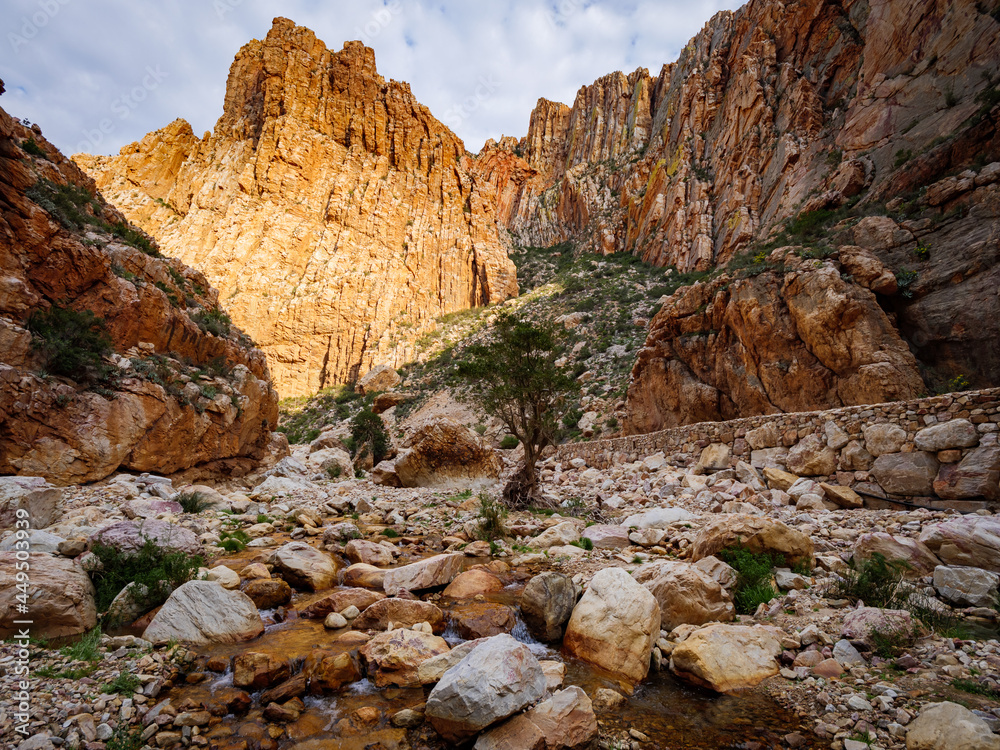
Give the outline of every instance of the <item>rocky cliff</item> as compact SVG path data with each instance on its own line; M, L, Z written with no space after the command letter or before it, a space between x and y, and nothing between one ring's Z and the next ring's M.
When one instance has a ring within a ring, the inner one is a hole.
M74 157L125 215L156 238L164 251L203 271L221 293L221 305L265 350L278 389L287 397L356 379L376 363L400 364L411 358L411 342L432 327L437 316L502 300L517 293L515 270L499 242L490 196L477 187L463 143L414 99L407 84L385 80L376 72L374 52L355 41L339 52L332 52L308 30L279 17L264 41L250 41L237 55L230 72L223 114L213 131L198 139L181 119L123 149L118 157Z
M1000 299L997 295L1000 226L993 163L1000 159L999 116L1000 23L984 4L891 0L884 3L753 0L737 11L717 14L672 63L653 76L642 68L628 76L616 72L580 89L571 108L542 99L531 116L527 137L487 143L476 163L479 176L493 187L499 220L520 245L543 246L570 239L582 249L600 253L631 252L654 264L689 272L708 272L780 244L776 239L804 242L810 255L828 255L841 246L865 245L906 288L878 292L872 314L888 314L890 338L899 330L929 388L954 382L987 387L1000 381ZM731 394L710 409L677 406L670 415L651 413L632 426L698 418L693 414L751 414L771 408L802 409L846 403L875 402L889 393L822 379L807 396L764 402ZM632 415L665 394L669 359L657 360L647 352L639 359L630 396ZM745 351L718 352L700 382L712 388L731 376L717 367L745 359ZM648 348L662 351L678 349L669 325L653 326ZM785 306L781 282L757 288L763 308ZM862 361L871 347L857 339L851 356ZM911 386L913 365L898 381ZM776 237L792 223L794 237ZM793 351L780 351L776 361L788 361ZM873 318L864 325L882 329L883 321ZM713 348L730 346L726 338L714 340Z
M100 480L118 469L169 473L204 464L235 473L263 454L277 419L277 395L270 383L265 356L218 311L218 294L201 273L160 255L155 245L101 198L92 181L44 139L39 128L29 129L0 110L0 474L40 475L60 485Z

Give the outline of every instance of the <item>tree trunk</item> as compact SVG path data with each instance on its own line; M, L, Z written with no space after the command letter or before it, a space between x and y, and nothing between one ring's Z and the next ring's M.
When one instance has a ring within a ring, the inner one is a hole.
M542 497L538 487L538 480L534 461L526 460L510 478L504 488L502 494L503 502L511 509L522 509L533 505L537 507L544 506L546 502Z

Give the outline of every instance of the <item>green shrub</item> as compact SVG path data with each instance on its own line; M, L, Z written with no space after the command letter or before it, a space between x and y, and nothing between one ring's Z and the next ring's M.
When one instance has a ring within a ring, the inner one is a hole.
M507 435L500 441L500 448L505 450L509 450L515 448L519 445L519 440L515 436L511 435Z
M197 492L182 492L173 498L175 502L179 503L185 513L197 514L205 510L210 504L203 495Z
M110 226L110 230L113 235L144 253L153 257L162 257L152 240L143 232L128 224L114 224Z
M377 465L389 453L390 441L382 418L368 408L364 408L355 415L351 422L351 435L355 446L357 446L355 453L367 447L371 450L373 463Z
M562 417L562 423L567 429L571 429L577 426L580 420L583 416L583 411L578 408L571 408Z
M907 299L913 298L914 292L910 287L917 281L919 276L918 272L908 269L902 269L895 275L899 292L901 296Z
M906 571L911 567L905 560L888 560L879 553L873 553L870 558L854 561L832 588L832 596L852 601L863 600L867 606L882 608L897 608L904 598L905 588L903 584Z
M100 661L101 657L99 649L101 637L101 632L100 628L95 628L85 634L76 642L60 649L60 654L65 657L73 661L82 661L93 662Z
M581 537L580 539L570 542L569 544L585 550L589 551L593 550L593 543L591 539L586 537Z
M508 533L506 526L506 521L508 510L504 503L492 497L484 491L479 493L478 524L476 534L478 539L491 542L505 538Z
M209 310L201 310L191 315L191 319L196 323L203 332L207 332L219 337L225 337L229 334L232 323L231 319L220 307L216 307Z
M142 726L131 728L125 723L121 722L116 728L105 746L105 750L140 750L143 746L143 730Z
M169 595L169 591L194 578L204 562L201 556L191 556L186 553L166 550L160 547L151 539L146 539L142 547L134 552L126 552L107 545L97 543L92 546L92 551L102 564L101 569L90 573L96 592L96 604L99 612L105 612L117 595L129 584L135 582L138 588L145 588L147 592L141 604L150 609L163 603Z
M907 149L900 149L895 153L894 168L900 168L912 159L912 152Z
M49 310L33 312L28 321L28 328L35 337L32 344L43 354L48 372L80 380L98 379L105 376L109 369L103 359L113 351L111 339L104 321L89 310L78 312L72 309L53 305Z
M399 538L399 533L395 529L391 528L386 528L380 533L388 538Z
M130 697L141 687L142 683L138 677L130 672L126 671L121 671L115 679L102 688L102 692L106 694L119 694L126 697Z
M343 472L343 468L338 464L333 464L327 468L326 472L328 476L332 479L336 479L340 477Z
M753 614L761 603L766 603L775 598L778 594L771 584L772 567L783 564L784 560L779 556L775 558L765 553L756 553L742 546L735 546L720 551L718 557L737 571L737 580L732 594L737 613L746 614Z
M49 158L43 148L38 144L33 135L32 135L20 144L22 149L23 150L30 155L47 159Z
M884 659L892 659L896 657L904 650L911 646L915 639L913 634L900 631L882 631L878 629L873 629L870 634L874 653Z
M219 546L231 553L239 552L245 549L250 540L249 536L242 530L235 530L233 531L224 531L220 533L220 541Z

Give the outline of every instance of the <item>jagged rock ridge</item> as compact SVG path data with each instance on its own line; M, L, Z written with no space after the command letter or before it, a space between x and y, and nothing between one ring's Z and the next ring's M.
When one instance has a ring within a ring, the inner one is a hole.
M376 73L374 51L351 41L339 52L331 52L311 31L279 17L264 41L251 41L240 50L230 71L223 114L213 131L198 139L181 119L125 148L118 157L74 157L127 216L158 239L165 251L200 269L221 292L224 308L264 349L281 395L297 395L356 379L374 365L405 363L413 352L408 343L434 326L435 317L469 307L497 302L517 293L515 271L500 244L489 198L477 187L463 143L414 99L407 84L385 80Z
M122 214L104 202L91 180L43 138L40 129L29 129L0 109L0 473L42 476L57 484L83 483L105 478L117 469L169 473L207 464L218 470L239 473L264 454L277 419L277 394L271 386L265 357L245 336L219 322L216 334L207 333L196 321L217 307L218 295L203 275L172 259L153 256L155 248L147 244L145 253ZM92 312L105 321L113 348L110 375L98 384L45 374L46 357L28 328L33 314L55 306Z

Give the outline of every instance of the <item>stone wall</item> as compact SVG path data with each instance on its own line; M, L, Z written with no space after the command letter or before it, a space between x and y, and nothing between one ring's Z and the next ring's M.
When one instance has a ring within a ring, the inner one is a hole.
M652 433L559 446L556 456L560 462L582 457L591 467L602 468L615 464L634 462L661 451L667 456L693 462L707 445L721 443L732 450L731 465L743 460L755 466L786 468L790 452L802 451L810 443L822 450L831 449L833 469L822 476L867 494L909 497L935 497L933 492L885 492L874 474L886 474L885 464L905 462L907 453L941 470L934 480L946 478L946 466L959 464L979 449L996 445L1000 428L1000 387L883 404L845 407L826 411L762 415L721 422L708 422L678 427ZM973 425L976 433L970 445L932 452L918 450L915 440L918 433L928 427L954 420L966 420ZM895 441L888 452L878 445L871 427L878 424L899 427L905 435L894 429ZM814 434L823 439L803 442ZM870 429L866 441L865 428Z

